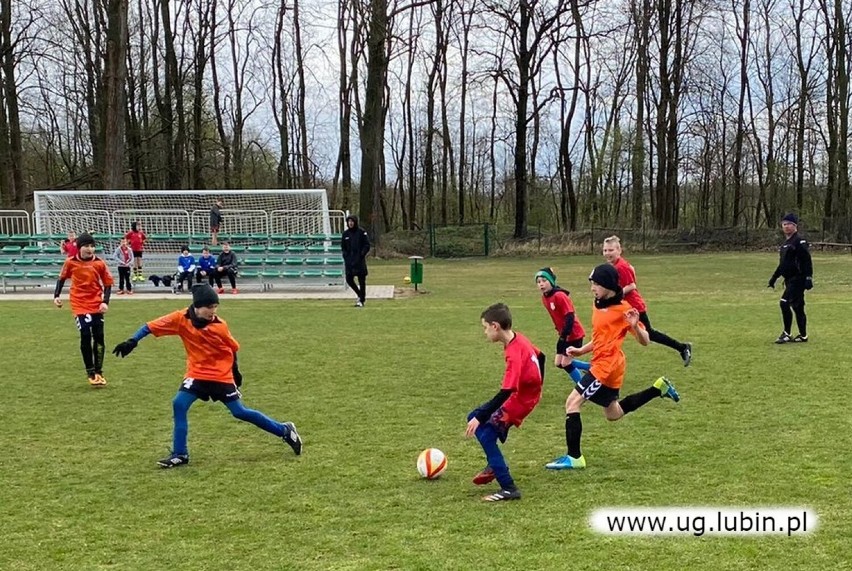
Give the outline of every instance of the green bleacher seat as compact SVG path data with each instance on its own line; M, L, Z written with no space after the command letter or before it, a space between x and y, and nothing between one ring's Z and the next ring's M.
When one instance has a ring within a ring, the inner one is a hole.
M267 247L267 251L270 253L279 254L285 254L287 250L287 247L283 245L271 245Z
M297 270L283 270L281 273L281 277L287 279L301 278L301 272Z
M56 255L61 254L61 249L59 246L51 245L46 245L42 247L42 254L49 254Z
M112 239L111 234L107 233L104 233L96 232L92 234L92 236L96 241L103 241Z
M41 253L41 248L36 245L28 245L23 247L21 251L23 254L32 255L34 254L37 255Z
M166 241L171 240L171 235L164 233L153 233L147 235L147 238L153 241Z
M20 259L15 259L13 263L15 267L30 266L34 265L35 260L31 258L18 258Z
M25 277L25 273L20 271L9 271L11 272L6 272L3 274L5 279L9 279L13 280L16 279L22 279Z
M251 245L246 248L246 252L250 254L264 254L266 251L266 245Z
M324 265L325 263L325 259L323 258L311 257L305 259L305 264L308 265L313 266Z
M59 272L55 271L46 271L44 275L45 279L54 280L58 280L59 278Z
M303 263L303 259L301 258L289 257L284 260L284 264L289 266L293 266L297 265L301 266Z
M120 240L125 237L125 233L112 233L109 235L111 240L119 241Z
M25 272L25 278L28 279L45 279L46 273L45 271L27 271L29 272Z
M49 241L51 238L50 234L44 233L39 233L31 235L33 240L42 242L45 241Z
M7 267L11 267L13 264L13 260L10 258L0 258L0 266Z
M280 277L280 273L276 270L264 270L259 273L261 273L261 277L266 278L272 278L272 279Z
M229 239L232 241L246 241L250 239L251 238L249 234L245 233L235 233L230 235Z
M313 253L324 253L325 251L325 246L323 245L311 245L307 247L307 251Z
M241 270L239 273L239 277L242 279L256 279L260 275L259 271L255 270Z
M326 249L327 252L332 253L339 253L341 252L341 248L339 244L331 244L333 245L329 245Z
M327 277L334 278L338 278L343 277L344 271L340 270L329 269L324 271L324 275Z
M190 254L198 254L202 253L204 246L199 244L191 244L188 246Z
M247 267L259 267L263 266L264 262L263 258L255 257L247 257L242 260L241 265Z
M268 234L264 233L251 233L250 236L251 240L256 241L267 241L269 238Z
M287 247L287 251L293 253L301 253L305 251L306 249L304 246L300 245L291 245Z
M340 234L331 234L330 236L329 234L329 239L333 241L338 241L338 242L342 239L342 235Z
M284 259L280 257L267 257L265 260L265 265L268 266L280 266L284 264Z
M65 262L64 260L60 260L52 258L36 258L34 262L36 266L50 266L59 265Z
M212 255L217 255L222 252L222 246L220 245L212 245L210 246L209 247L209 251L210 251Z
M193 233L190 237L192 242L207 243L210 238L209 234L203 233Z
M326 258L326 263L329 265L343 265L344 263L344 259L340 257L328 257L330 258Z
M240 254L245 252L246 247L242 245L237 245L231 244L231 251L235 253L236 254Z
M306 234L291 234L289 237L290 240L297 241L307 241L308 239L308 235Z
M50 235L50 239L52 240L63 241L67 238L67 234L59 233L51 233Z
M9 234L4 233L0 233L0 242L5 242L9 240L10 236Z
M289 239L289 234L281 233L274 233L270 235L270 239L273 241L280 242L285 241Z
M178 241L184 243L189 243L190 239L190 234L186 233L173 233L171 236L173 240Z
M22 248L18 245L13 245L9 244L0 248L0 253L8 255L13 255L20 254Z
M327 235L325 234L311 234L307 237L311 240L318 241L323 241L327 240Z
M103 255L105 250L103 246L99 244L97 244L94 249L94 253L96 254Z
M305 270L302 275L306 278L318 278L323 276L323 271L321 270Z
M28 244L31 238L30 234L20 233L16 233L9 236L9 241L22 244Z

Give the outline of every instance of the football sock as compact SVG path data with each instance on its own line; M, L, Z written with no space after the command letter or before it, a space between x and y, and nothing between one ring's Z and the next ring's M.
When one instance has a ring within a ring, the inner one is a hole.
M633 394L629 395L620 401L618 401L624 413L627 414L637 409L646 404L655 398L659 398L662 394L662 389L656 386L656 380L655 385Z
M582 425L580 413L566 413L565 427L567 450L568 455L574 458L579 458L581 455L580 443L582 432Z
M282 424L270 418L257 410L250 409L244 406L241 400L224 403L234 417L238 419L252 424L278 437L283 437L285 432L282 426Z
M93 340L94 338L93 353L94 367L97 373L103 373L103 365L105 350L104 329L103 322L93 325Z
M80 333L81 338L80 341L80 349L85 367L87 371L94 371L95 369L93 350L92 336L90 331Z
M582 374L580 370L578 370L574 365L570 364L564 368L569 375L574 383L579 383L582 378Z
M590 370L590 362L575 359L572 361L572 365L577 369L586 371Z
M796 306L794 309L796 320L797 325L799 333L802 337L807 337L807 318L805 313L804 306Z
M649 337L651 342L663 345L674 349L680 352L684 349L684 345L665 334L652 328L649 332Z
M172 450L173 454L187 455L188 415L188 410L198 397L191 393L183 391L179 391L173 400L173 405L174 425Z
M793 317L792 312L788 304L782 302L781 309L782 317L784 332L789 334L792 325Z

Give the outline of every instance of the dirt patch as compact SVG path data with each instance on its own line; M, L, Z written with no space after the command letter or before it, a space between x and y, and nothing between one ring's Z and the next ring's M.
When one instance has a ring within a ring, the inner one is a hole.
M419 289L417 291L411 286L404 287L394 286L394 298L410 298L415 297L422 294L426 294L430 293L427 290Z

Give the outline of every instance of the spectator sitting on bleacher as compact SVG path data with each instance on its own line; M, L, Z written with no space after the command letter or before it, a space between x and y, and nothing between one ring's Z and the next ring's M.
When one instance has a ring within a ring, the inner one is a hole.
M198 265L196 271L196 279L197 283L201 283L206 280L212 288L214 281L214 275L216 271L216 260L210 253L209 248L205 246L202 251L202 254L198 261Z
M132 295L131 272L131 263L133 259L132 251L129 249L127 238L122 238L119 245L114 252L113 258L117 263L119 278L119 295Z
M183 291L183 283L185 279L188 286L191 288L193 281L193 277L196 267L196 263L194 257L190 254L188 246L184 246L181 251L181 255L178 259L178 280L176 288L176 292Z
M229 243L225 242L222 245L222 251L217 258L215 272L213 275L219 293L224 293L221 278L227 276L229 282L232 290L232 294L237 294L236 282L236 278L238 267L238 259L234 252L231 251Z
M65 254L69 258L77 255L78 249L76 243L76 239L77 239L75 231L72 230L68 232L67 237L63 242L60 247L61 252Z

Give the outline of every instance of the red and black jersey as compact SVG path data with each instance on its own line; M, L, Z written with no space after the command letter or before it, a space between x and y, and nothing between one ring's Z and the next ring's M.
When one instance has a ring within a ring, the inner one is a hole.
M505 347L504 352L506 367L501 389L512 391L510 396L502 405L507 422L519 427L525 417L535 408L541 397L543 379L539 359L540 352L525 336L516 332L514 338Z
M621 256L613 264L619 275L619 285L623 288L631 283L636 285L636 276L634 267ZM640 312L645 312L647 308L645 303L639 291L637 286L634 290L624 295L624 300L633 308Z
M585 331L580 321L576 316L574 307L568 291L562 289L555 285L551 290L542 296L542 303L550 316L556 329L559 334L560 338L564 339L569 342L581 339L585 336Z

